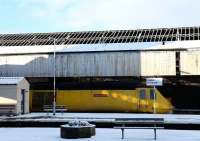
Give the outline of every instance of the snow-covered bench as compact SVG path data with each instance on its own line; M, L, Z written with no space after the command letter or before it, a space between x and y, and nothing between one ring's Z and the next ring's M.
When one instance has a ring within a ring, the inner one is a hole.
M164 119L162 118L117 118L119 119L115 119L115 124L119 126L117 126L113 127L116 129L121 129L122 133L122 139L124 139L124 130L127 129L153 129L154 131L154 138L156 141L157 135L156 130L159 129L164 129Z
M67 111L67 109L65 105L56 105L55 110L57 111L55 112L59 112L63 113ZM49 112L53 112L53 105L44 105L43 107L43 111L47 112L47 115Z

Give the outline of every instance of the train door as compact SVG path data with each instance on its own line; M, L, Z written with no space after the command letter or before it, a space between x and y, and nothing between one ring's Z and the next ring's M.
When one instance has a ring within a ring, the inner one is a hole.
M138 95L138 111L141 112L148 112L148 108L147 110L148 106L147 92L145 88L141 88L140 90L139 88Z
M154 110L154 96L155 96L155 98L156 100L156 95L155 95L154 94L154 90L155 89L151 88L149 90L149 112L152 112L153 114Z

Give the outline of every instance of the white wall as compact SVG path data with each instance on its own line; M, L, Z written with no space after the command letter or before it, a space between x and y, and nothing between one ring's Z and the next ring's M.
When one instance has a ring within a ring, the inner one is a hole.
M0 85L0 97L1 97L4 99L2 102L1 100L1 102L0 106L1 104L4 105L8 105L6 104L11 105L16 105L17 103L17 91L16 87L18 86L15 85ZM17 108L16 106L15 112L18 113ZM6 97L6 101L4 101L5 100L4 97L5 99Z
M17 108L17 112L18 110L20 114L22 112L21 109L21 99L22 101L21 90L24 89L25 89L26 93L25 94L25 113L29 113L29 88L30 86L27 80L24 79L21 81L20 82L17 86L17 102L18 100Z
M28 81L27 81L24 79L21 81L16 85L0 85L0 97L6 98L8 99L6 103L5 101L5 104L14 105L16 105L16 114L20 114L21 112L21 101L22 97L21 94L21 90L24 89L26 90L25 97L25 113L28 113L29 111L29 85ZM12 101L9 103L8 104L9 99L12 100L14 100L14 102Z
M139 52L123 52L120 51L116 52L100 52L80 53L76 53L56 54L56 77L74 77L89 76L87 77L94 76L139 76L140 73L138 69L140 68ZM30 55L22 55L0 56L0 76L5 76L35 77L53 77L53 68L54 60L53 55L43 54L35 54Z
M0 97L3 97L8 98L14 100L16 100L17 95L16 94L16 85L0 85Z
M198 51L192 50L194 51L181 52L180 57L181 60L180 64L181 68L181 75L200 75L200 51Z
M176 71L175 52L173 51L149 51L147 52L141 52L141 76L156 76L163 75L167 76L172 75L176 75Z

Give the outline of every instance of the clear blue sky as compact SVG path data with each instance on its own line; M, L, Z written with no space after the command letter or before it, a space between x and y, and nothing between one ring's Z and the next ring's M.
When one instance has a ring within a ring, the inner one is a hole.
M151 28L156 27L166 27L189 26L200 26L200 0L0 0L0 33L39 32L48 32L71 31L98 30L121 29Z

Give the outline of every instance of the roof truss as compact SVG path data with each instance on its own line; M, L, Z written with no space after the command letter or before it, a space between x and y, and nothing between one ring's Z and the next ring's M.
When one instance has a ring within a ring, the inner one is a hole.
M34 33L12 34L0 34L0 46L24 46L45 45L53 45L54 43L54 39L56 40L56 44L59 45L64 44L62 45L69 44L87 44L108 43L123 43L144 42L157 42L176 41L181 40L179 41L188 40L199 40L200 38L200 27L181 27L177 28L167 28L149 29L127 30L121 30L99 31L77 32L70 32L48 33Z

